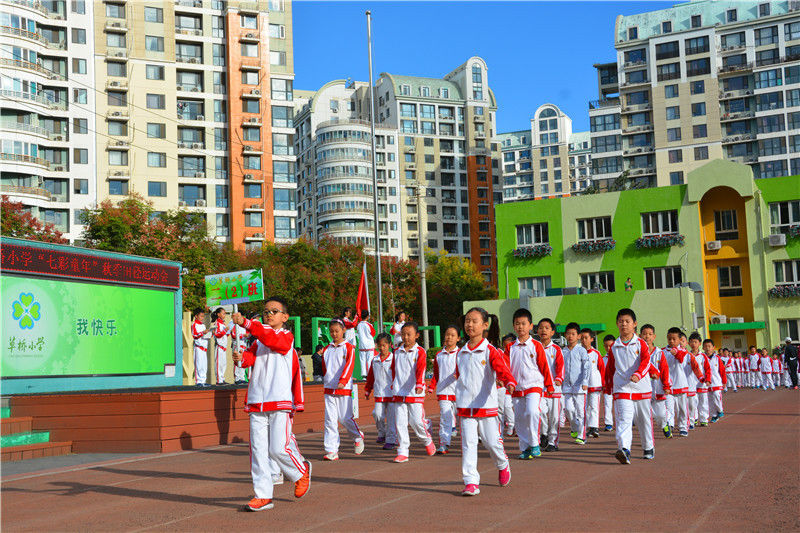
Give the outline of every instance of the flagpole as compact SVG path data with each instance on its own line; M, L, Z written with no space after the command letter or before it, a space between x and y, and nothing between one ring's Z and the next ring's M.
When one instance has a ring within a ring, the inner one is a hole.
M377 315L378 323L377 332L384 332L383 323L382 282L379 237L378 186L377 182L376 159L375 116L373 75L372 43L371 26L371 11L366 10L367 26L368 55L369 59L369 88L371 139L371 156L373 189L375 249L376 265L376 275L378 306L378 313Z

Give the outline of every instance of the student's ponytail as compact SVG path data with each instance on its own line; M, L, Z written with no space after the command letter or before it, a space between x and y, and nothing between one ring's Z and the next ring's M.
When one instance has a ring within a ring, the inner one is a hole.
M494 314L489 314L490 325L487 336L487 340L494 346L498 348L502 347L501 346L500 341L500 333L499 318Z

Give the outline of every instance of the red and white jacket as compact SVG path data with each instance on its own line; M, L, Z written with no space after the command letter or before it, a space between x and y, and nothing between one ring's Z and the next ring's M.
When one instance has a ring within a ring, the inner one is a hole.
M424 403L425 391L425 385L424 378L427 365L427 356L424 349L415 343L409 350L403 344L395 350L392 364L394 401L404 403ZM418 394L414 389L421 388L422 392Z
M389 333L393 336L393 343L395 347L399 347L401 343L402 345L401 332L402 328L405 322L395 322L390 329Z
M772 368L771 359L768 357L761 357L760 360L760 368L761 372L765 374L769 374L772 372Z
M192 336L194 340L194 347L199 349L203 351L207 351L209 339L209 336L206 332L206 326L201 322L195 319L191 326L191 330Z
M749 371L754 372L759 372L759 365L760 355L757 353L753 354L748 354Z
M603 363L601 375L603 391L604 395L605 394L611 395L613 393L605 391L605 374L608 367L609 355L608 351L602 358L602 363Z
M715 391L722 390L723 386L727 386L727 379L724 361L722 359L717 352L707 357L709 364L710 386L710 390Z
M652 387L649 379L644 379L650 367L650 354L647 345L643 339L634 334L628 342L624 342L618 337L611 349L606 367L604 383L604 392L613 394L614 399L642 400L652 398ZM631 381L632 376L637 376L640 380L635 383Z
M455 401L455 386L456 378L455 374L456 368L456 355L458 352L458 346L454 350L450 351L444 348L436 355L433 361L433 377L430 383L430 388L436 391L438 401L441 400Z
M345 341L355 345L356 335L355 327L359 322L359 318L357 317L354 319L350 319L346 317L342 317L341 319L345 326L345 336L344 334Z
M553 381L553 391L544 391L544 398L562 398L562 385L564 377L564 361L562 352L560 347L551 341L548 345L543 347L551 377Z
M457 414L464 417L479 418L493 417L498 415L498 395L496 384L498 380L506 385L510 384L517 385L504 357L503 353L489 343L487 339L482 339L477 345L472 346L468 343L459 350L456 357L456 400Z
M775 358L773 359L772 360L772 373L774 374L778 374L782 373L781 368L781 363L779 359Z
M686 358L689 364L684 365L684 371L687 381L687 396L696 396L698 384L705 379L705 375L703 369L697 361L697 354L693 354L689 351Z
M674 348L670 347L666 347L661 350L663 358L666 362L669 369L669 374L671 383L670 390L670 394L675 395L686 394L688 390L688 384L686 374L686 367L689 363L688 353L679 346ZM676 350L674 356L672 350Z
M516 382L518 387L511 396L515 397L522 397L534 393L542 395L545 391L554 392L553 380L544 347L540 342L528 336L525 342L517 340L507 345L505 349L505 357L509 364L510 371Z
M224 322L219 318L215 323L215 327L213 331L213 334L215 338L215 345L217 350L227 350L228 344L228 337L230 334L230 329L226 327Z
M603 386L603 378L605 367L604 359L596 348L591 347L586 350L589 355L591 372L589 378L588 391L589 393L598 392L602 392Z
M392 372L392 368L394 355L391 352L385 359L381 360L380 354L376 351L374 356L371 361L365 385L365 392L369 394L374 391L374 401L380 403L393 401L392 383L393 379Z
M698 354L694 354L694 358L700 368L703 377L699 378L699 382L697 385L697 393L706 393L709 389L711 381L711 370L708 356L703 351Z
M346 396L351 394L352 386L352 376L354 368L355 356L355 347L348 342L344 341L337 345L332 343L324 349L322 362L323 378L323 386L325 394ZM337 388L341 384L346 386L341 389Z
M298 355L293 347L294 338L291 332L285 329L276 330L257 321L244 320L244 328L257 339L250 348L243 352L242 367L251 369L246 399L246 412L257 412L295 410L301 412L304 408L304 402Z
M672 384L670 376L669 367L665 353L659 347L654 347L651 354L650 366L649 373L652 380L652 387L656 400L665 400L671 390Z
M376 334L373 325L365 320L359 322L356 327L356 331L358 339L360 351L369 351L374 350L375 346L374 339Z

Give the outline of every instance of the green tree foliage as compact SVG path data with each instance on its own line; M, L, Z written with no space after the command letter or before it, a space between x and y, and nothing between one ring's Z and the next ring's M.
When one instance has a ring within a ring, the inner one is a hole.
M483 277L476 265L465 258L449 255L444 252L438 254L426 254L429 265L427 271L427 279L429 318L430 324L439 325L443 328L451 324L458 324L458 319L462 313L462 305L464 301L490 299L496 296L494 289L487 287L484 283Z
M44 224L31 214L22 203L11 201L5 194L0 201L0 235L53 243L62 243L66 242L61 233L51 224Z

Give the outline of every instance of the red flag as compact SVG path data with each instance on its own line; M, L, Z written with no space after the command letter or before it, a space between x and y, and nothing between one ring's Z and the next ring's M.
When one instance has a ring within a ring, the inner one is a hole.
M366 260L363 265L361 278L359 286L356 306L356 317L359 321L361 317L361 311L365 310L369 311L370 307L367 280L367 271Z

